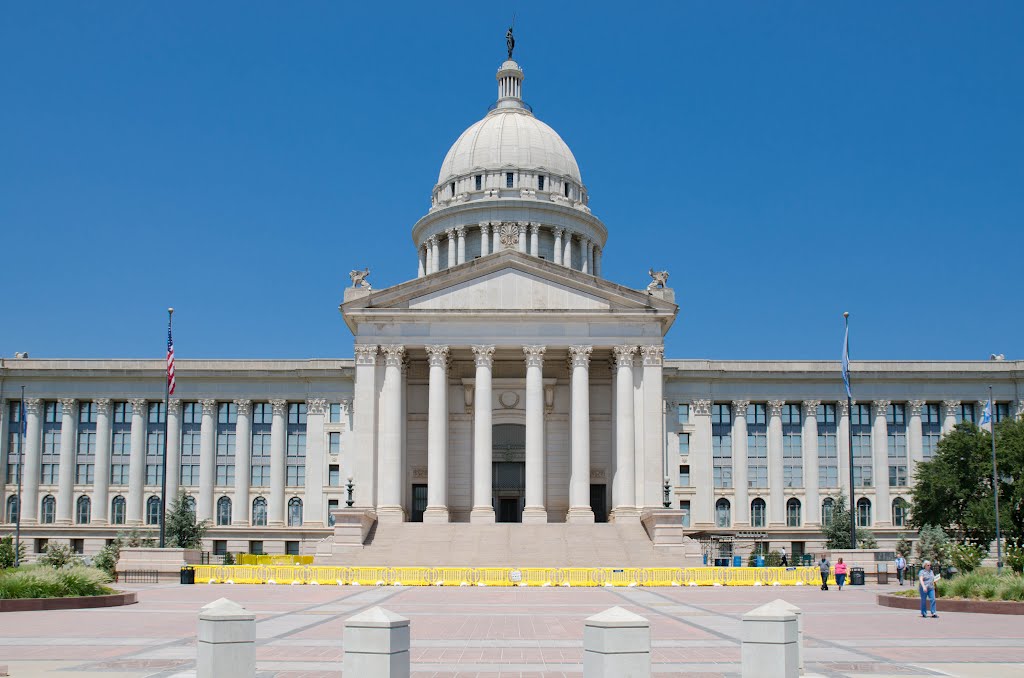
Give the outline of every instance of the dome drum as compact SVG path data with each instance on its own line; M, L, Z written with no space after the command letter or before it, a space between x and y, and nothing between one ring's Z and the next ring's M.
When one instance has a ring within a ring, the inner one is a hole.
M500 198L516 198L544 200L556 203L570 205L586 212L590 211L587 205L589 200L586 189L570 177L547 172L544 168L525 170L511 166L500 170L480 168L467 174L450 177L446 183L435 186L432 196L431 212L451 205L477 200Z

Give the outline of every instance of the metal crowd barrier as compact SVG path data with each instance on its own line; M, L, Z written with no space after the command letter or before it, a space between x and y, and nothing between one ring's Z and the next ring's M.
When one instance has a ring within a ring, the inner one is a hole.
M774 567L617 568L541 568L320 566L309 564L241 564L237 565L195 565L195 584L345 585L370 586L484 586L501 587L520 586L611 587L706 586L772 586L810 585L820 582L818 567Z

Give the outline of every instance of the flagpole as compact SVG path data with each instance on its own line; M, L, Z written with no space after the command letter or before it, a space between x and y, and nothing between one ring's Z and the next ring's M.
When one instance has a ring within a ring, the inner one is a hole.
M19 419L20 428L19 433L18 453L19 457L18 465L17 492L17 508L15 534L15 546L14 565L16 568L20 566L20 533L22 510L22 484L24 461L24 440L26 428L25 418L26 414L25 401L25 386L21 385L21 395Z
M995 433L996 427L995 412L996 408L993 399L993 387L989 385L990 396L989 400L991 439L992 451L993 473L992 477L994 494L995 518L995 524L997 551L997 573L1001 573L1002 568L1001 541L999 507L999 493L996 454Z
M848 459L850 495L849 499L850 505L850 525L851 549L856 549L857 545L856 528L856 516L854 474L854 464L852 430L852 397L849 385L849 371L848 367L849 355L849 312L843 312L845 327L845 348L847 360L846 378L847 382L847 396L848 428L847 432L848 444Z
M165 391L163 436L161 472L161 489L159 531L159 548L165 548L165 538L167 475L168 435L170 382L165 363L164 373ZM172 317L174 310L172 306L168 311L168 332L170 332Z

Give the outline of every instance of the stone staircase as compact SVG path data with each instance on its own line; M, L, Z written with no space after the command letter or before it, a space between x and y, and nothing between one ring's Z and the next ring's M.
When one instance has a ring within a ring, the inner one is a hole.
M555 523L542 524L402 523L376 523L367 535L363 547L330 544L330 554L325 547L317 554L316 563L326 565L400 566L535 567L678 567L700 565L699 548L693 541L687 549L667 549L655 546L639 521L613 523L581 524Z

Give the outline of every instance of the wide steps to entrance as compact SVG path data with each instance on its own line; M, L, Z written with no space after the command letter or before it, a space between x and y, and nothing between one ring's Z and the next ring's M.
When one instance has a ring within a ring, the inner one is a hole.
M629 523L568 524L564 523L535 524L413 523L378 523L363 549L335 546L333 556L318 556L317 563L326 565L516 567L665 567L696 566L698 562L684 563L681 556L662 552L653 545L641 524Z

